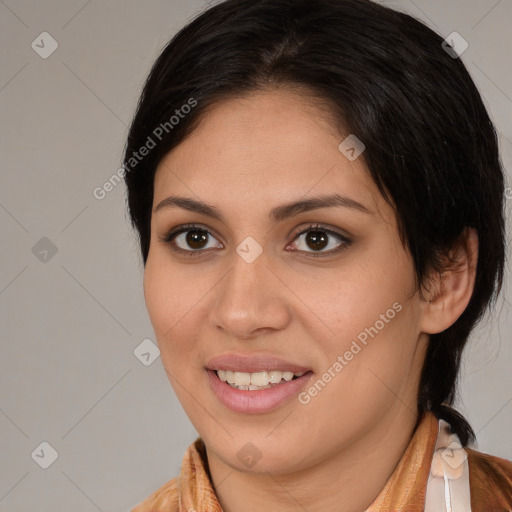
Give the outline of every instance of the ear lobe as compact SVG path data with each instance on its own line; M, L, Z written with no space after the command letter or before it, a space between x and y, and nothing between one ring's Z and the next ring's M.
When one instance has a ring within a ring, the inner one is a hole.
M474 288L478 258L478 236L476 230L472 228L465 228L456 246L443 258L446 262L445 267L442 272L431 277L430 281L431 285L424 295L426 300L421 321L421 331L430 334L435 334L443 331L452 326L466 308L471 298Z

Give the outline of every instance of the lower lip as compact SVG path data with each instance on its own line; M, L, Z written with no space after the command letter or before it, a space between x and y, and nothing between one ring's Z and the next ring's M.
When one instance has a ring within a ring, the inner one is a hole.
M298 394L313 374L310 370L302 376L290 381L285 381L273 387L259 390L240 390L232 387L228 384L220 379L215 371L211 370L207 370L210 386L219 401L228 408L236 412L250 414L254 414L268 412L277 408L293 396Z

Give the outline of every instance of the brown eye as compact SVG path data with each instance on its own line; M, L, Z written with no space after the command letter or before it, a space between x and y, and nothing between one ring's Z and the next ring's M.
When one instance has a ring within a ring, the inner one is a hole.
M191 255L195 253L200 253L207 249L218 248L222 248L222 244L209 243L216 240L216 239L208 230L196 225L187 225L173 231L160 238L161 241L170 245L173 250L179 252Z
M186 232L185 242L193 249L203 249L205 244L208 239L208 235L206 231L197 229L195 230L190 230Z
M297 251L305 253L312 256L328 256L340 251L353 243L346 237L341 234L326 228L320 225L311 225L306 229L299 233L293 238L299 242L295 244ZM329 250L323 250L327 248Z
M321 231L309 231L306 235L306 244L310 247L315 250L321 250L325 248L328 244L328 236L325 232Z

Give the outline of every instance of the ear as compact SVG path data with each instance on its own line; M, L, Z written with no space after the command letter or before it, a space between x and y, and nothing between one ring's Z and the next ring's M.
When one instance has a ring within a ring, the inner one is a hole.
M421 321L421 331L430 334L435 334L443 331L455 323L467 306L471 298L474 288L478 258L478 236L476 230L472 228L465 228L456 245L442 258L446 263L441 273L435 272L430 276L428 289L424 288L423 295L425 299L423 306L423 313Z

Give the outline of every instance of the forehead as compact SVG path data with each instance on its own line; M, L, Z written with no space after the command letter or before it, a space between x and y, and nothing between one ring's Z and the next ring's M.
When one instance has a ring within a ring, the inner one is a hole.
M351 162L339 149L339 145L350 133L337 128L336 119L329 115L321 105L313 104L310 98L288 90L280 89L254 93L216 103L203 113L198 127L160 162L155 177L154 205L171 193L194 195L210 203L218 203L220 198L269 208L271 203L282 203L284 198L295 198L334 192L349 196L375 210L380 209L382 198L370 176L361 157Z

